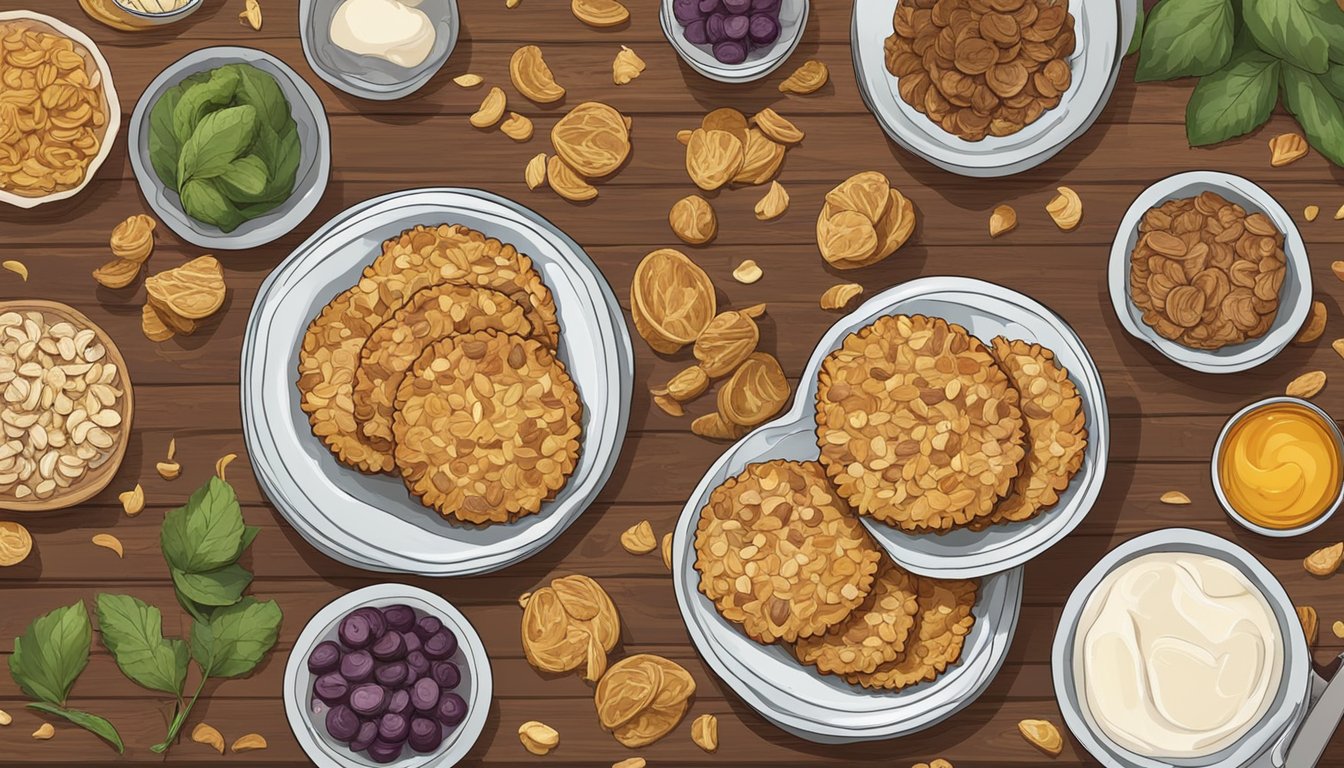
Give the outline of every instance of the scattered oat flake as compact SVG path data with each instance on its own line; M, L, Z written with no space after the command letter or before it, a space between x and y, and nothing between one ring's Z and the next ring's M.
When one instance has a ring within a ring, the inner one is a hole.
M216 476L222 481L227 482L226 477L226 469L233 461L237 459L237 454L233 453L229 453L217 460L215 467Z
M521 0L505 0L505 7L509 9L515 8L519 5Z
M6 270L13 272L26 282L29 276L28 270L25 264L16 260L7 260L0 264Z
M762 277L763 272L754 260L747 259L743 261L732 273L734 278L739 282L745 284L751 284L756 282Z
M231 751L236 753L249 751L266 749L269 746L266 740L262 735L255 733L250 733L242 736L235 740L231 746Z
M1062 750L1063 744L1062 736L1056 726L1047 720L1033 719L1026 719L1019 722L1018 727L1019 731L1028 742L1050 756L1058 756Z
M1165 504L1174 505L1187 505L1191 503L1190 498L1185 494L1179 491L1168 491L1161 496L1161 502Z
M1302 374L1287 385L1285 392L1286 396L1308 399L1312 398L1322 390L1326 384L1327 377L1324 371L1317 370Z
M832 286L825 291L819 300L820 308L827 310L835 310L844 309L852 300L863 292L862 286L856 283L844 283Z
M629 47L622 45L622 49L617 54L613 62L613 81L615 85L626 85L643 73L646 68L646 63Z
M661 545L661 553L664 564L670 571L672 567L672 549L673 535L670 531L662 536Z
M678 418L682 417L686 414L681 403L665 394L653 394L653 403L669 415Z
M175 438L171 438L168 445L167 454L166 458L171 461L175 458L175 453L176 447Z
M1336 211L1333 218L1338 221L1339 220L1344 220L1344 205L1341 205Z
M181 465L174 461L157 462L155 466L158 474L165 480L171 481L177 479L180 475Z
M465 73L453 78L453 82L460 87L465 88L475 88L482 84L484 80L481 76L473 73Z
M12 722L12 717L5 710L0 710L0 726L9 726Z
M1304 210L1304 217L1307 222L1314 222L1318 216L1320 211L1319 206L1315 205L1307 205Z
M118 497L123 507L125 514L129 517L134 517L144 510L145 500L142 484L138 484L131 490L120 493Z
M43 723L37 730L32 733L32 738L39 740L49 740L54 736L55 732L54 726L50 723ZM1341 624L1338 621L1337 626Z
M1332 631L1337 638L1344 639L1344 621L1335 621L1332 626Z
M1308 144L1300 134L1290 133L1276 136L1268 141L1271 152L1271 166L1278 167L1288 165L1305 156L1308 151Z
M1339 261L1334 261L1331 266L1332 272L1339 280L1344 281L1344 260Z
M224 754L224 741L221 733L215 727L203 722L198 724L192 729L191 736L192 741L212 747L220 754Z
M1333 340L1332 347L1337 354L1342 358L1344 358L1344 338Z
M92 536L92 543L97 546L108 549L116 553L119 558L124 557L124 549L120 540L111 534L101 533Z
M626 551L632 554L646 554L654 550L657 545L650 522L646 520L641 521L623 532L620 538L621 544Z

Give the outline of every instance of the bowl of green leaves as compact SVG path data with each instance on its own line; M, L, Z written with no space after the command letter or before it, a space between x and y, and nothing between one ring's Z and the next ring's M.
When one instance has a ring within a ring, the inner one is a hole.
M246 249L269 243L293 230L318 204L330 175L330 131L322 104L310 86L281 60L259 50L239 47L215 47L195 51L166 68L146 89L132 115L130 130L130 160L142 192L154 213L176 234L196 246L213 249Z

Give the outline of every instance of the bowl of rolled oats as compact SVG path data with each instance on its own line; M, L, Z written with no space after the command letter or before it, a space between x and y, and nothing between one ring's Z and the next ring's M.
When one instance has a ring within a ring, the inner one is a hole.
M27 11L0 12L0 38L6 51L3 79L6 101L0 105L0 201L23 209L70 198L86 186L110 153L120 127L120 106L108 66L94 42L80 31L52 17Z
M56 302L32 300L0 301L0 426L5 438L0 445L0 509L15 511L47 511L69 507L91 498L108 485L123 460L133 415L133 392L124 358L106 332L77 310Z

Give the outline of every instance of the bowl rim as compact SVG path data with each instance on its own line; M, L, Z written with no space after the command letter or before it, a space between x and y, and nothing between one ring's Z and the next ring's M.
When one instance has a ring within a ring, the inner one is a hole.
M697 61L689 51L703 52L701 47L684 39L682 28L673 13L673 0L662 0L659 13L660 25L664 35L681 60L701 76L714 81L731 84L755 82L768 76L781 67L796 51L802 42L810 16L810 0L781 0L781 2L796 2L800 4L801 12L796 34L776 40L766 54L758 59L735 64L718 63L711 65Z
M183 6L170 11L155 13L143 12L127 7L119 0L112 0L113 5L120 11L137 18L153 22L157 24L164 24L179 20L189 15L197 10L204 4L204 0L188 0Z
M348 79L348 73L333 70L321 64L314 51L320 41L313 36L321 33L320 29L314 26L310 18L317 0L301 0L298 7L299 19L299 38L306 62L311 70L326 84L349 95L372 101L395 101L412 95L424 87L437 76L450 59L456 48L460 36L461 18L456 0L444 0L449 9L448 17L444 22L449 26L449 37L446 49L436 64L428 60L419 67L408 71L424 70L395 84L383 85L376 84L358 85Z
M1218 171L1196 170L1173 174L1155 182L1139 193L1126 211L1112 242L1108 273L1108 284L1112 306L1121 325L1130 335L1152 347L1170 360L1195 371L1218 374L1242 372L1266 363L1284 350L1297 334L1308 315L1312 301L1312 278L1306 245L1293 218L1274 197L1256 183L1237 175ZM1280 306L1274 323L1263 336L1234 345L1243 349L1232 355L1219 357L1217 351L1197 350L1164 338L1132 315L1136 309L1129 294L1131 238L1136 240L1142 216L1150 209L1167 201L1196 195L1203 191L1211 191L1249 202L1261 213L1265 214L1283 234L1286 270L1285 284L1298 287L1297 303L1289 307Z
M85 48L99 68L104 96L107 103L107 123L99 150L87 167L80 183L71 188L39 197L25 197L0 189L0 203L6 203L22 209L30 209L44 204L68 199L80 193L87 187L108 157L119 135L122 121L122 108L113 81L111 69L96 43L84 33L68 23L47 15L27 10L0 11L0 21L27 19L47 25Z
M1284 529L1269 528L1255 523L1238 511L1227 497L1223 486L1219 467L1226 439L1235 425L1253 413L1263 408L1281 404L1291 404L1304 407L1321 418L1333 436L1335 449L1344 461L1344 433L1337 422L1322 408L1306 399L1283 395L1265 398L1246 405L1226 421L1215 442L1210 464L1210 474L1216 497L1229 517L1248 530L1265 536L1277 538L1289 538L1310 532L1326 523L1344 503L1344 485L1340 488L1330 506L1315 519L1300 526Z

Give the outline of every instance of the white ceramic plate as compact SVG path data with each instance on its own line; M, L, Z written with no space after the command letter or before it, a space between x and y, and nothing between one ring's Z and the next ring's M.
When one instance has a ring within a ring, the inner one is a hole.
M313 716L311 708L313 675L307 668L307 657L314 647L325 640L335 639L340 620L353 611L366 606L378 608L405 603L420 613L438 617L458 637L459 649L452 659L462 672L462 680L455 692L462 696L468 707L467 718L448 733L437 752L421 755L405 749L402 758L392 764L398 768L447 768L459 762L471 750L481 733L488 718L493 686L490 662L481 639L465 616L443 598L424 590L400 584L378 584L349 593L327 605L311 619L299 636L286 664L283 694L287 718L292 731L307 755L318 765L342 768L372 768L377 764L365 755L352 752L327 734L323 723Z
M1236 373L1259 366L1279 354L1294 338L1307 318L1312 300L1312 277L1305 244L1292 217L1269 193L1249 180L1229 174L1210 171L1195 171L1170 176L1150 186L1137 197L1124 216L1112 246L1108 272L1108 282L1112 304L1121 323L1131 335L1149 344L1170 359L1190 369L1206 373ZM1197 350L1162 337L1142 321L1142 313L1131 300L1129 288L1130 256L1137 243L1139 222L1147 211L1169 200L1192 197L1211 190L1251 212L1263 212L1285 236L1284 249L1287 260L1287 271L1280 293L1279 311L1268 332L1259 338L1215 350Z
M661 0L660 21L664 34L674 49L691 68L707 78L723 83L743 83L762 79L777 69L792 55L802 41L810 10L810 0L780 0L780 35L772 45L750 51L746 60L736 65L722 63L714 57L711 46L693 44L686 40L683 28L674 16L672 0Z
M1070 62L1074 78L1058 106L1045 112L1040 119L1010 137L989 137L979 142L968 142L949 133L904 102L897 89L898 80L886 68L884 42L891 34L897 0L855 0L851 40L856 76L863 99L890 138L909 151L950 172L973 177L999 177L1022 172L1046 162L1088 130L1101 113L1114 88L1123 55L1133 31L1137 11L1134 0L1070 2L1070 12L1074 15L1077 48Z
M121 120L121 106L113 82L111 70L96 44L86 35L79 30L59 20L46 15L25 10L0 12L0 21L20 19L28 19L48 26L82 46L96 64L101 77L101 84L107 108L107 120L106 129L98 152L86 168L82 181L75 187L39 197L20 196L0 189L0 201L24 209L30 209L43 204L68 199L80 193L91 181L110 153L118 137Z
M356 567L433 576L475 575L510 565L544 548L584 511L604 485L618 457L628 421L633 377L632 345L610 287L580 247L540 217L511 201L477 190L443 188L399 192L355 206L324 226L271 274L255 301L243 349L242 403L246 439L261 485L278 510L316 547ZM308 324L329 299L354 283L356 276L378 253L383 240L417 224L461 223L510 243L529 256L553 294L562 331L559 355L577 384L584 407L579 463L564 490L540 512L508 525L481 527L452 524L413 500L398 477L365 475L340 464L313 434L298 402L296 378L298 348Z
M972 578L1012 569L1043 553L1074 529L1088 513L1100 492L1108 459L1109 425L1106 400L1101 378L1083 343L1063 319L1029 297L991 283L960 277L925 277L899 285L877 295L837 323L823 336L802 375L792 408L776 420L757 429L733 446L712 466L688 502L687 509L700 510L714 488L749 464L775 459L815 460L819 454L815 432L815 406L818 374L825 357L849 336L885 315L918 314L940 317L963 326L987 344L997 335L1038 343L1052 350L1081 395L1088 434L1085 461L1055 506L1029 521L992 526L984 531L959 529L940 535L933 533L913 535L863 516L862 522L892 559L913 572L940 578Z

